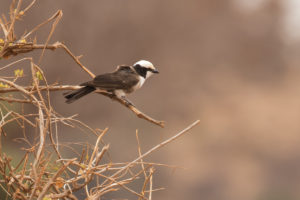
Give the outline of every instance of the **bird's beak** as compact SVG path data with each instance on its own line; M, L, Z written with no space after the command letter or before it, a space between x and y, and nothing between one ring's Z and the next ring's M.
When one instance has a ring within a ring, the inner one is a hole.
M157 73L158 75L159 71L155 69L151 71L154 73Z

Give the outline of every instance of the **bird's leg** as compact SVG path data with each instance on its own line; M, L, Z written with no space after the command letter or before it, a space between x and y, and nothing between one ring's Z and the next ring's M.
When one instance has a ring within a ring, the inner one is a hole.
M112 92L107 92L107 95L112 99L118 97Z
M127 106L131 106L135 107L135 106L131 101L126 98L126 96L121 96L121 99L124 100Z
M118 95L113 92L107 92L107 97L108 95L111 99L118 98L124 101L126 105L127 106L131 106L135 107L135 106L131 101L126 98L126 96L122 95Z

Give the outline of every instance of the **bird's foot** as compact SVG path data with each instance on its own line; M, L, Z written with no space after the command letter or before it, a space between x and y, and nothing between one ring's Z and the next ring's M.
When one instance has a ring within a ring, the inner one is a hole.
M135 105L129 100L124 96L122 96L121 99L125 102L126 106L131 106L135 107Z
M107 95L109 97L112 99L117 97L114 93L108 92Z

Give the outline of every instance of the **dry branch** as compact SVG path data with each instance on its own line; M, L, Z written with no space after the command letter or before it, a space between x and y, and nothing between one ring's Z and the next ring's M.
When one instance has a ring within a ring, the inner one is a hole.
M150 154L162 147L171 142L175 140L181 136L186 133L195 126L200 123L200 120L197 120L189 126L172 137L157 145L151 149L149 150L145 153L134 160L123 167L112 175L111 177L114 178L119 175L132 165L145 157ZM107 182L105 181L101 184L103 185ZM102 189L103 190L107 188Z
M118 98L115 96L113 96L105 91L97 90L96 93L98 93L108 97L118 102L129 109L137 116L159 126L164 127L164 123L163 121L159 121L152 118L142 112L135 107L131 105L129 105L122 99ZM39 86L38 89L39 91L46 90L52 91L67 90L76 90L81 88L81 86L67 85L61 85L59 86ZM4 89L0 89L0 93L4 93L13 92L19 91L15 88L2 88ZM25 86L24 89L31 92L32 93L36 92L36 90L37 88L33 86Z

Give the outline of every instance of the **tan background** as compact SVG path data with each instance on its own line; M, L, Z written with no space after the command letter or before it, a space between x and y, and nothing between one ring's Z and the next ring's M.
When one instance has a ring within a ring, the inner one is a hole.
M264 0L248 2L241 0L190 0L186 1L174 0L139 0L102 0L76 1L44 0L37 3L18 25L20 34L49 17L58 9L63 9L64 16L50 42L62 41L77 55L83 55L82 62L96 74L114 70L117 64L131 64L141 59L151 60L161 73L147 81L143 88L129 97L140 109L157 119L166 120L166 128L162 129L135 117L130 111L102 96L93 94L70 105L65 104L61 92L53 93L52 102L55 109L65 116L70 116L78 112L80 119L95 128L110 128L105 140L111 144L111 156L114 161L129 161L137 156L135 129L139 130L144 151L179 131L197 119L201 119L201 125L194 129L187 135L151 156L147 160L187 167L187 170L178 170L174 173L167 169L158 169L154 179L154 188L167 187L166 191L159 191L154 194L154 199L235 200L291 200L300 198L300 118L299 43L297 32L299 27L295 26L298 18L292 13L295 6L287 6L288 1ZM61 50L47 52L41 64L50 83L57 81L63 84L78 84L90 78ZM92 139L65 127L60 127L60 137L67 141L80 141L95 142ZM39 42L44 42L50 27L46 28L37 34ZM1 13L6 12L10 1L5 0L0 9ZM106 195L107 199L117 198L113 195ZM1 61L1 66L10 61ZM32 53L36 58L40 53Z

